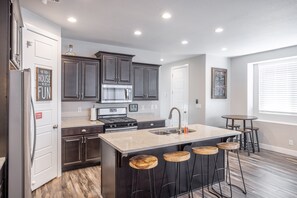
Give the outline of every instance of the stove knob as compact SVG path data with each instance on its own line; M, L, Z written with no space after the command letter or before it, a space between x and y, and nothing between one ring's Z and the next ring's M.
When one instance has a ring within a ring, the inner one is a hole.
M112 126L115 128L118 126L115 124Z
M114 125L109 125L110 128L114 127L112 126Z
M131 123L130 126L134 126L134 123Z

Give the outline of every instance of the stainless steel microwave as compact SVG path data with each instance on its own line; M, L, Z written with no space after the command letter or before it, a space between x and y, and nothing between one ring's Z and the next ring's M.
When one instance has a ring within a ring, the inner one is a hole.
M101 103L127 103L132 102L132 85L118 85L102 84L101 89Z

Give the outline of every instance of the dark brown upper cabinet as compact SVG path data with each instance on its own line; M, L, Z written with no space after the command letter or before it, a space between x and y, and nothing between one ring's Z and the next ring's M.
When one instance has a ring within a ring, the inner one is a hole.
M132 64L132 59L134 55L118 54L119 53L100 52L100 51L94 55L96 55L96 56L102 60L101 74L102 84L124 84L124 85L128 84L132 84L131 70Z
M100 67L99 60L97 59L63 55L62 58L62 101L99 101L99 73Z
M160 65L147 64L141 63L133 63L132 69L133 83L133 100L158 100L158 83L159 69Z

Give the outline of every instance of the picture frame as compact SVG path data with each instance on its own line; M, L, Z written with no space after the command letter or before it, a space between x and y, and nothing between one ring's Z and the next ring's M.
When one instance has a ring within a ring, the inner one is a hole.
M227 69L222 68L218 68L212 67L211 70L211 98L214 99L227 99Z
M51 101L52 99L52 70L38 67L36 67L36 101Z
M138 112L138 104L129 104L129 112Z

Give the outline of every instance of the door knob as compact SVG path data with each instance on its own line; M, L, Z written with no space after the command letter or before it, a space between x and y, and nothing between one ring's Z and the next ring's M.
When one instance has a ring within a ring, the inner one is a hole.
M58 127L57 123L56 125L53 126L53 129L57 129Z

